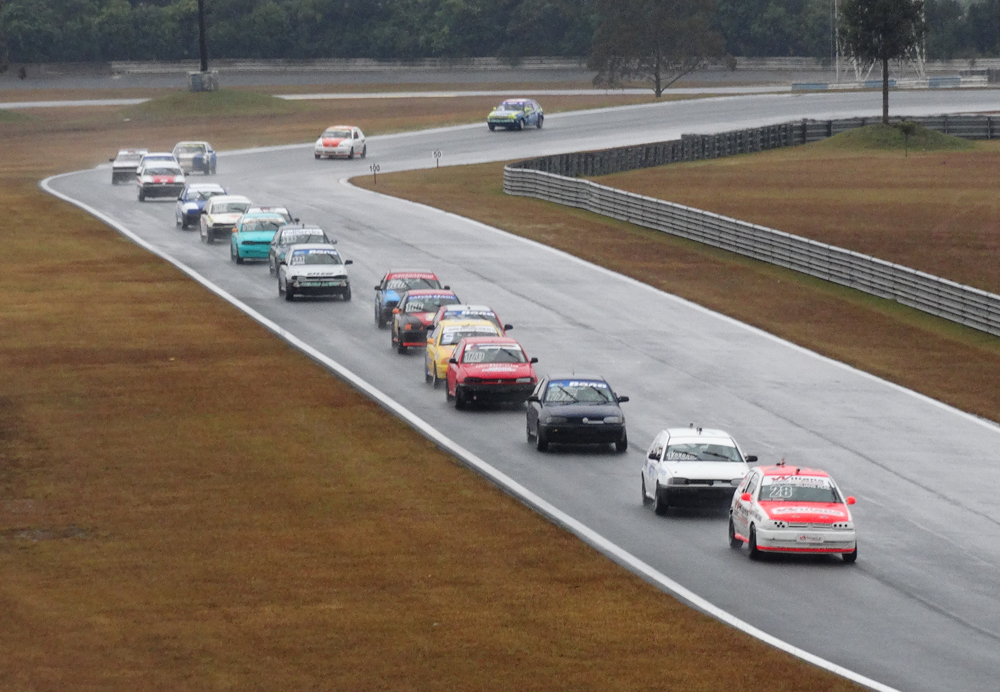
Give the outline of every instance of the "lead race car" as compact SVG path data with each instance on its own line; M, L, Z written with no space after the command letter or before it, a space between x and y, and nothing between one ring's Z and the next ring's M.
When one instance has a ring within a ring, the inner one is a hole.
M367 149L365 136L361 129L355 126L343 125L335 125L326 129L314 143L314 156L317 160L323 157L352 159L356 156L366 157Z
M777 465L754 468L741 483L732 501L728 533L730 547L740 549L745 542L748 546L750 559L757 559L764 552L804 554L840 554L846 563L854 563L858 556L857 536L849 506L856 504L853 496L845 497L838 486L826 472L818 469L787 466L783 460Z
M487 118L488 130L493 131L498 127L510 130L521 130L532 125L541 130L544 120L544 114L540 105L535 100L524 98L515 98L504 101L491 112Z

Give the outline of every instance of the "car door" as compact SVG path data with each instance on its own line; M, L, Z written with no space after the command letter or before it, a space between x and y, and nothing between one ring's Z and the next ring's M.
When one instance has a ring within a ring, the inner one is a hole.
M655 491L657 479L658 467L661 462L663 454L665 435L662 433L656 436L650 446L647 452L643 467L643 476L648 495L651 497Z
M425 359L425 363L426 373L432 375L435 367L436 347L439 340L441 328L438 326L428 335Z
M354 144L356 153L357 155L361 155L364 151L366 144L364 133L358 128L354 128L354 136L355 140Z
M749 519L754 500L754 495L758 487L759 481L759 474L752 471L737 489L734 501L733 521L736 532L745 537L749 536ZM750 497L749 501L742 499L743 494L748 494Z
M532 434L536 434L537 422L540 416L542 405L541 400L547 386L548 381L548 377L541 378L531 396L536 397L539 401L529 401L527 404L526 418L527 428Z

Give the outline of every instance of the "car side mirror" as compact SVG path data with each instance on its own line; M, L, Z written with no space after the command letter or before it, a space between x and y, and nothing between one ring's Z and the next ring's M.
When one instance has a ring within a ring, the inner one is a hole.
M449 285L444 285L443 288L443 290L451 290Z
M538 358L536 357L532 357L531 359L530 357L529 363L532 364L538 363Z
M745 492L740 495L740 500L745 502L749 502L751 501L751 497L750 493L746 492Z
M349 259L348 259L344 261L345 266L346 265L350 265L353 264L353 260Z
M848 496L846 499L846 504L848 505L852 505L856 504L856 498L852 496Z
M629 401L629 397L627 396L618 396L617 399L618 403L624 403Z
M208 213L206 209L204 208L202 208L199 213L203 215Z
M280 265L284 265L287 266L287 263L284 257L283 256L280 260Z
M503 327L504 331L508 331L513 329L514 327L513 325L509 324L504 324Z
M456 358L452 357L453 358L449 358L448 363L451 364L458 364L458 362Z
M395 308L392 310L392 314L399 314L400 312L399 308Z
M647 456L647 459L658 461L659 459L659 455L655 452L657 451L650 451Z
M375 291L381 290L381 286L377 285L374 288Z
M758 461L758 457L755 455L747 455L744 460L748 463L753 463Z
M300 218L297 218L297 217L293 219L293 223L300 223Z
M112 162L112 164L115 160L115 158L109 158L109 162Z
M527 397L527 401L529 402L540 403L540 398L536 395L532 394Z
M177 199L177 201L181 201L182 202L184 201L183 196L179 196Z

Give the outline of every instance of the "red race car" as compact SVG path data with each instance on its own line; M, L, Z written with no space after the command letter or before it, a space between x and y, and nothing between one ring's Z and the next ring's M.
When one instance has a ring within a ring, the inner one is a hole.
M449 362L446 378L447 401L455 401L456 409L463 409L471 403L523 403L536 386L537 378L532 364L539 362L537 358L528 358L516 340L506 337L468 337L461 340Z
M391 329L391 344L401 353L405 353L408 347L417 346L426 348L428 330L436 313L441 306L461 302L456 294L450 290L434 289L410 290L401 297L397 307L392 310L393 318Z

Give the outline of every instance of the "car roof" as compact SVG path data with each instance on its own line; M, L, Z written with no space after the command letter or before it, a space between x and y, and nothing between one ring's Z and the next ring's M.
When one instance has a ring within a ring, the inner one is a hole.
M212 203L214 204L222 202L228 202L232 201L241 202L246 202L249 204L251 204L250 200L246 197L241 195L221 195L211 198Z
M438 278L433 272L420 270L400 270L396 271L389 271L385 274L387 279L396 278Z
M145 158L167 158L174 159L172 152L148 152L144 154Z
M141 149L127 148L125 149L121 149L118 151L118 155L128 154L135 155L144 155L148 154L148 149Z
M765 476L777 477L784 476L792 476L796 475L800 476L821 477L830 478L829 474L823 470L806 467L799 467L787 464L776 464L776 465L757 467Z
M440 295L449 295L457 298L456 294L453 291L444 289L415 289L407 292L405 296L410 297L415 296Z
M488 320L479 318L462 318L460 319L453 319L443 320L439 323L439 327L470 326L487 325L496 330L496 325L492 322Z
M225 189L222 185L215 183L189 183L185 189L198 191L211 190L221 190L225 193Z
M299 223L295 223L291 224L285 224L280 227L278 231L298 231L303 232L307 231L311 232L316 231L325 234L325 231L320 227L316 225Z
M337 124L339 125L331 125L326 128L327 129L360 129L355 126L349 125Z
M514 345L521 346L515 339L509 337L495 336L484 336L482 337L466 337L462 340L468 344L491 344Z
M441 308L447 312L459 312L463 311L478 312L487 312L495 314L495 311L490 307L483 305L476 305L459 303L457 304L452 304L444 306Z
M274 211L249 211L244 213L243 218L248 219L264 217L271 218L279 218L284 219L284 217L281 213ZM286 224L282 224L283 227Z
M287 208L283 206L267 205L255 205L250 209L257 213L257 212L264 213L275 213L288 212Z
M550 380L577 380L582 381L589 380L606 382L606 379L602 376L598 375L580 374L556 374L546 376Z
M301 250L307 250L322 249L331 250L339 255L339 251L330 243L297 243L290 246L290 251Z
M670 438L670 442L677 442L681 443L690 442L705 442L715 444L726 444L735 445L735 441L731 435L724 431L718 429L683 427L685 428L670 428L666 430Z
M197 145L208 145L208 142L204 141L197 141L191 140L189 141L181 141L176 143L175 146L186 145L196 144Z

